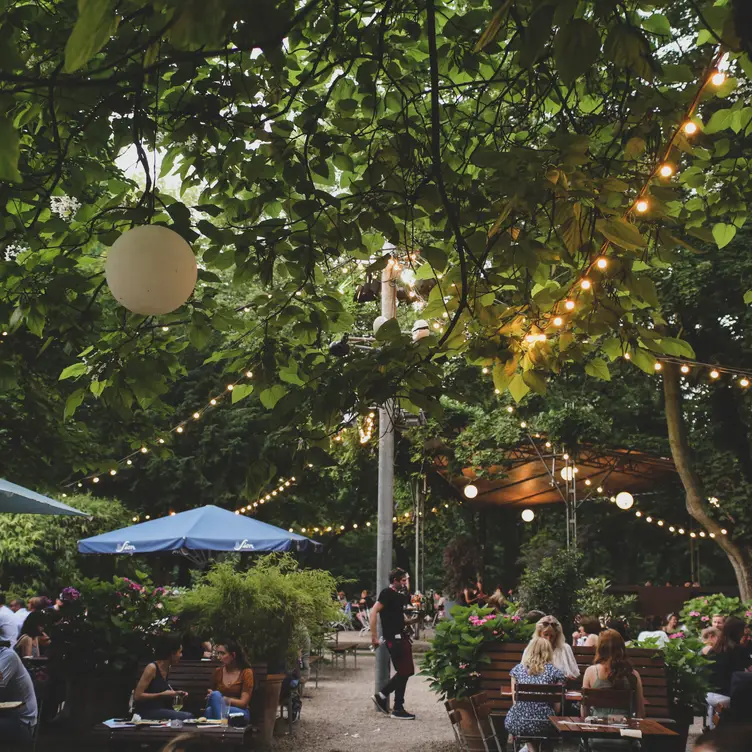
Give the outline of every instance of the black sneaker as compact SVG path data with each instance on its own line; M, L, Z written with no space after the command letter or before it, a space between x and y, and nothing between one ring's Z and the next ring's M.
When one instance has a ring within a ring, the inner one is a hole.
M404 720L413 720L417 717L415 715L408 712L404 709L394 709L391 714L391 718L395 719Z
M377 693L372 696L372 699L378 710L385 715L389 715L390 713L387 699L382 697L380 694Z

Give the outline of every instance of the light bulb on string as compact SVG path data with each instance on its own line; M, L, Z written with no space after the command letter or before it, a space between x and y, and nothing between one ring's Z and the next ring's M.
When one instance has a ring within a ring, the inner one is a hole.
M671 177L674 173L674 169L672 165L668 163L663 163L659 169L659 173L661 177L666 178Z
M717 370L713 369L710 373L709 375L711 379L718 379L720 375L720 374Z
M572 311L575 307L575 302L571 300L566 300L564 304L565 308L570 311Z
M596 489L599 494L602 494L604 490L603 487L600 486Z
M117 470L113 469L109 471L109 473L111 476L115 476L117 474Z
M739 381L740 386L745 388L749 386L750 382L746 377L745 378L741 378Z
M654 369L655 371L659 371L662 370L662 365L660 362L656 362L654 365Z
M601 257L597 260L596 265L600 270L604 270L607 268L608 262L606 258L605 257Z
M714 86L719 87L725 83L726 79L726 74L720 70L716 70L712 75L710 79L711 82Z
M529 523L533 521L535 517L535 512L531 509L526 509L521 512L521 517L524 522Z
M683 128L684 133L688 135L692 135L696 134L698 130L698 126L694 121L689 120L684 123Z
M213 398L210 401L210 405L215 406L216 406L217 402L217 400Z
M471 483L464 487L463 492L466 498L471 499L476 498L478 494L478 487Z
M628 510L633 506L634 500L632 495L626 491L622 491L616 495L616 503L619 508L624 510Z
M200 413L198 412L194 412L193 414L193 418L196 420L198 420L200 417Z
M644 213L648 211L649 207L649 202L644 198L637 201L634 206L635 210L639 213Z
M690 368L686 365L682 365L680 369L683 374L688 374L690 370Z
M553 319L553 325L556 327L560 327L562 326L564 322L562 317L558 316Z
M592 286L592 285L591 281L587 278L583 278L580 283L581 288L584 290L589 290Z
M176 428L176 432L179 433L183 433L184 429L183 426L179 426Z

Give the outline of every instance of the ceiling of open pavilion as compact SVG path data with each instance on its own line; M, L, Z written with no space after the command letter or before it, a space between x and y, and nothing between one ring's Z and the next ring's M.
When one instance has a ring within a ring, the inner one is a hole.
M478 493L471 503L504 506L524 506L562 502L566 484L560 473L566 464L562 453L556 453L542 441L535 444L521 445L507 452L508 460L502 465L490 467L487 473L479 478L473 468L465 468L461 475L448 479L461 496L465 486L470 483L477 487ZM656 490L658 486L674 483L677 479L673 460L619 447L614 449L583 445L576 455L576 480L578 501L590 497L612 496L624 490L634 495Z

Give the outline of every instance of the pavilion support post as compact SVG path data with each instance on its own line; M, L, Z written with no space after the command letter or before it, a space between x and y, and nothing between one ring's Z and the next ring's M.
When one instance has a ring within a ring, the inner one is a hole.
M394 425L395 402L389 399L379 409L378 480L378 506L376 594L388 586L388 574L392 567L393 551L394 467L395 440ZM388 319L395 318L397 307L394 264L388 264L382 272L381 299L381 314ZM390 674L390 656L385 646L381 645L376 652L375 691L378 692L388 682Z

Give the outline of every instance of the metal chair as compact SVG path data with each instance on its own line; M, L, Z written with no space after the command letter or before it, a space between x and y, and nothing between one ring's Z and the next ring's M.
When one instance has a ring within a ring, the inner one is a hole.
M448 711L448 716L451 724L458 750L461 752L469 752L469 746L464 736L461 724L462 719L461 714L457 711L447 709Z
M583 688L581 706L586 715L590 715L593 709L608 711L608 715L621 713L629 717L634 716L634 694L631 689L591 688ZM640 744L636 740L628 739L589 739L585 737L582 740L582 748L587 752L595 752L599 750L640 749Z
M485 752L505 752L506 746L506 731L504 731L503 740L498 737L492 715L492 709L490 698L486 692L482 692L470 697L469 701L474 712L477 726L481 741Z
M522 702L541 703L554 707L558 705L560 709L564 707L566 689L563 684L533 684L515 683L513 698L515 704ZM542 746L557 739L552 725L552 733L550 734L512 736L514 752L518 752L521 746L529 741L538 743Z

